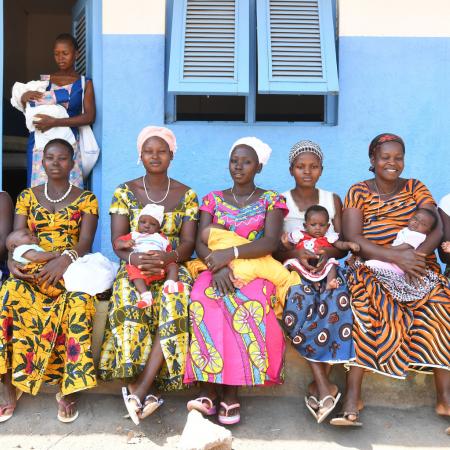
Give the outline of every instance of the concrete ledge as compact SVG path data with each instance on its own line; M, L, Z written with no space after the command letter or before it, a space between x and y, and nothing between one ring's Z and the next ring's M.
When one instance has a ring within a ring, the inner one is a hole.
M363 390L363 397L365 404L375 406L386 406L400 408L407 408L434 404L435 398L434 382L432 376L411 372L407 380L400 380L368 372L364 379ZM302 403L306 387L312 378L307 362L299 356L297 352L288 344L285 358L286 362L286 379L283 385L278 386L247 388L242 389L242 395L251 396L262 396L296 398ZM97 364L107 316L108 301L96 302L97 311L94 322L93 343L94 358ZM118 380L111 382L99 382L99 387L87 391L90 393L120 395L120 390L124 383ZM345 387L345 369L339 364L332 370L332 378L343 390ZM56 387L46 386L43 392L56 392ZM190 395L189 389L170 395Z

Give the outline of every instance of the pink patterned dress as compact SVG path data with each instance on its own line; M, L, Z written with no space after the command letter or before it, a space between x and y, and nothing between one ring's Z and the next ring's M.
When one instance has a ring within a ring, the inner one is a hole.
M197 381L239 386L246 386L283 383L283 361L285 346L283 334L279 326L272 308L276 301L274 284L262 279L257 279L232 294L221 297L212 286L212 275L210 271L204 271L197 277L192 290L189 309L190 327L190 344L187 361L184 382L189 383ZM271 210L281 209L286 215L288 211L283 197L273 191L266 191L254 202L240 209L226 202L221 191L213 191L204 198L200 210L208 212L213 218L214 222L252 241L263 237L266 213Z

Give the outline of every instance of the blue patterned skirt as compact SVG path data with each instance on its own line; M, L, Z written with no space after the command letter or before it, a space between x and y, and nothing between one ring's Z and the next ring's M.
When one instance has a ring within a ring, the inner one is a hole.
M339 287L331 290L325 290L326 279L319 282L312 282L302 277L302 284L292 286L288 292L282 319L282 325L297 352L306 359L313 361L329 363L345 363L355 358L355 354L352 337L353 315L350 303L350 297L342 268L337 267L337 276Z

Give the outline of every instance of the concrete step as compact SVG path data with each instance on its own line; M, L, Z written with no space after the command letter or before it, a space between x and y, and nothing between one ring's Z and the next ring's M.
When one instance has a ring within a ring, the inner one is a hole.
M367 373L364 379L363 388L363 397L366 404L376 406L394 406L398 408L406 408L425 405L430 406L434 404L435 396L433 376L411 372L406 380L399 380L372 373ZM242 389L242 395L251 396L261 396L299 398L303 401L305 390L312 378L310 370L305 360L288 344L285 358L286 364L286 376L284 385L276 386L248 388ZM96 304L97 310L94 322L93 344L94 360L98 361L103 334L106 321L108 302L103 301ZM106 394L119 395L123 381L118 380L111 382L99 382L99 386L89 391L94 394ZM340 364L333 368L331 377L341 388L345 389L345 370ZM43 392L53 392L57 388L46 387Z

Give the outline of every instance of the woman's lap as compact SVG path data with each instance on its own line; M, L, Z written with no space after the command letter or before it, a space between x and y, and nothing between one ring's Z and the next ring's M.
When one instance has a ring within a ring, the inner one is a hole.
M261 279L254 280L241 290L236 290L235 294L219 297L211 286L212 277L210 272L203 272L197 279L191 292L190 311L190 344L186 369L185 382L201 381L232 385L258 385L282 382L284 346L284 339L271 306L275 300L273 284Z
M133 284L129 281L124 265L122 265L113 287L113 291L109 306L108 318L102 347L99 370L101 378L108 380L115 378L133 378L143 370L150 354L154 338L158 332L165 361L156 381L159 388L166 390L177 390L183 387L182 380L185 368L185 362L188 343L188 298L192 280L184 265L180 267L179 278L185 285L184 293L162 295L163 281L153 283L151 288L154 299L152 307L139 310L136 306L138 294Z
M329 363L344 363L354 359L354 349L352 339L352 328L353 318L348 290L342 270L338 268L338 278L341 284L337 289L325 290L326 279L317 284L302 278L302 284L291 287L287 296L282 319L282 324L296 351L302 356L309 360Z
M397 303L367 268L362 267L349 273L349 284L353 299L352 303L355 316L355 320L353 333L355 344L356 357L355 364L394 377L404 378L409 368L426 370L430 371L433 367L450 368L450 351L448 347L448 341L450 334L450 292L446 278L440 275L441 282L424 299L410 303Z
M92 297L82 293L66 293L54 298L43 295L36 287L22 280L9 279L4 284L0 293L2 308L0 316L0 374L12 368L13 384L22 390L34 394L38 392L42 382L61 385L61 392L66 394L96 386L96 379L91 346L92 326L95 310Z

